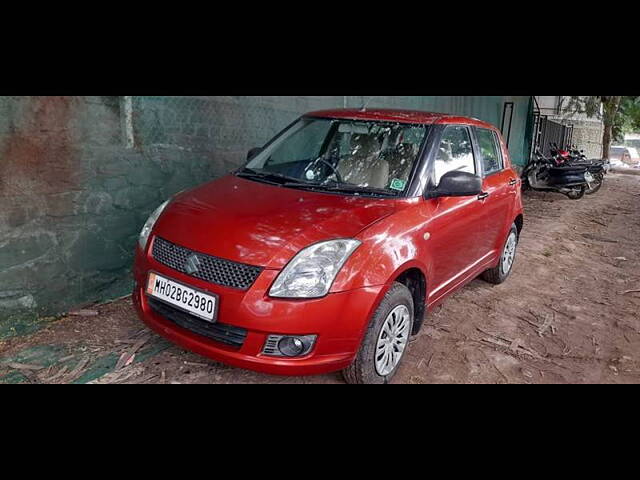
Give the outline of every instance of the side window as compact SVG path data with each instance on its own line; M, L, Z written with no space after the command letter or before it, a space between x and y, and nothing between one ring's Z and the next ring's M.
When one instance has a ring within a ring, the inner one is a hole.
M476 131L479 148L481 153L484 175L486 176L499 171L503 170L503 161L496 137L493 131L486 129L477 128Z
M439 185L442 176L451 171L457 170L475 174L476 170L471 139L467 127L461 126L448 126L443 135L435 160L435 177L434 175L435 186Z

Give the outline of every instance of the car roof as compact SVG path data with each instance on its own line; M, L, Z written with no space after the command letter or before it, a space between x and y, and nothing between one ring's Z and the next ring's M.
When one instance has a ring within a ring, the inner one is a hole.
M413 124L462 124L497 130L495 126L481 120L475 118L439 113L414 110L392 109L334 109L332 110L324 110L307 113L305 116L310 117L345 119L371 121L383 121Z

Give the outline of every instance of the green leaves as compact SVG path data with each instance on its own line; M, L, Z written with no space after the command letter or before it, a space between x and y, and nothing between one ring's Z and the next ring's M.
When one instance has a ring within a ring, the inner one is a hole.
M611 128L611 137L617 141L623 141L625 133L640 131L640 96L571 96L566 99L562 110L564 115L585 114L591 118L597 118L602 120L605 126Z
M640 97L636 96L623 96L621 102L617 120L615 126L620 128L621 134L637 131L640 131Z
M568 115L585 114L591 118L602 118L602 111L603 99L608 99L613 97L589 96L568 96L565 101L566 102L562 108L563 114Z

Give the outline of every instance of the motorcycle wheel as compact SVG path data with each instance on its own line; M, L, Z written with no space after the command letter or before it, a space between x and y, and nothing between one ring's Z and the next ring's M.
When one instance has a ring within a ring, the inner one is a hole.
M573 200L578 200L582 198L583 198L586 192L586 186L585 188L584 186L579 189L581 190L574 190L566 194L569 199Z
M600 190L604 182L604 178L603 175L597 175L594 182L591 184L591 188L587 188L585 192L586 195L589 195L594 194Z

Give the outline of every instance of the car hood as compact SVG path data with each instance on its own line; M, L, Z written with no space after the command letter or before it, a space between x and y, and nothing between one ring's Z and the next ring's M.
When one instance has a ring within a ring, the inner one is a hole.
M320 241L341 238L352 238L368 226L393 213L396 200L391 198L366 198L355 196L312 192L261 183L229 175L185 193L178 195L165 210L156 224L153 234L193 250L229 260L267 268L280 269L303 248Z

